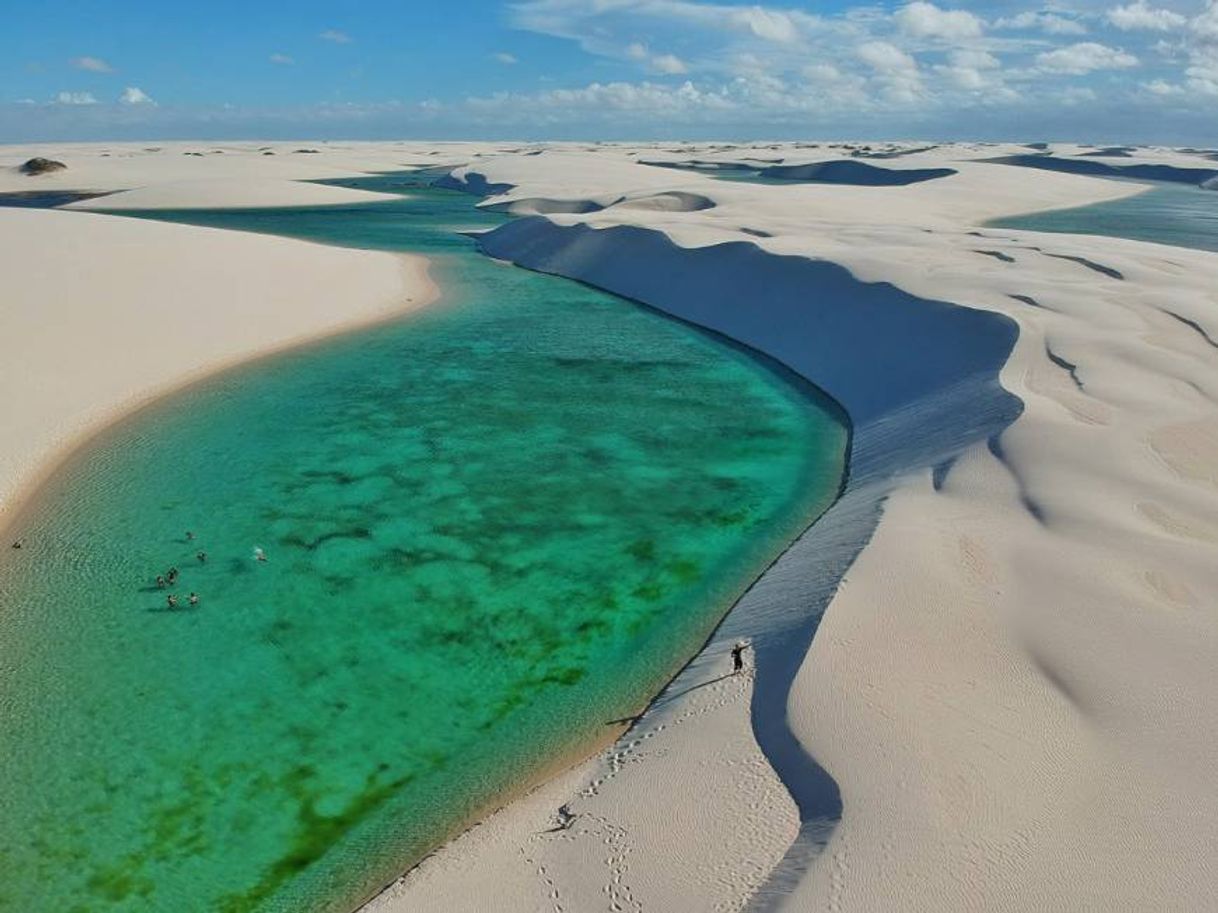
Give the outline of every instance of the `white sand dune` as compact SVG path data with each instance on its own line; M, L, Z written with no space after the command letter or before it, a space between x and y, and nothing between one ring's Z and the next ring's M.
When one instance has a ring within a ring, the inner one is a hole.
M76 212L0 208L0 272L6 283L0 305L0 370L5 392L0 408L0 521L66 449L115 416L170 389L231 364L352 325L374 321L426 303L435 296L422 258L337 249L291 240Z
M394 195L377 193L312 183L252 178L224 178L169 182L115 192L104 196L69 203L61 208L99 211L131 209L145 210L213 208L241 208L356 204L397 199Z
M720 329L778 356L838 397L856 418L852 490L738 607L689 680L713 677L712 661L740 633L757 637L762 684L769 647L798 633L797 615L829 607L785 701L790 733L810 764L779 764L806 777L820 764L840 791L843 815L823 853L815 853L825 823L806 816L802 837L775 869L773 851L733 835L764 820L789 833L791 809L734 810L736 778L691 761L698 794L664 829L642 825L672 785L660 776L669 756L697 746L712 758L731 728L722 718L657 737L630 753L632 765L593 794L551 788L497 816L495 846L448 846L373 906L379 912L417 908L533 910L530 895L486 890L503 872L552 884L554 909L577 910L590 877L627 909L1028 910L1205 909L1218 885L1210 848L1218 844L1218 781L1210 763L1218 736L1218 622L1211 604L1218 587L1218 407L1217 256L1137 242L973 228L989 217L1120 196L1139 188L967 160L995 152L948 147L918 158L959 169L957 175L903 188L767 187L674 173L670 185L714 199L715 208L692 213L650 213L609 207L588 215L556 215L509 224L483 240L493 255L592 282ZM969 366L979 348L910 327L888 340L900 315L899 300L811 268L818 259L845 266L856 279L1007 316L1020 331L1000 381L1024 406L1007 428L1001 395L984 396L985 372ZM503 198L549 195L577 184L540 158L482 161L468 169L514 187ZM656 189L655 174L587 162L578 176L595 200ZM597 827L552 837L536 833L558 801ZM637 871L610 866L597 838L610 825ZM720 841L734 843L736 879L713 878ZM593 784L615 765L613 751L567 782ZM687 903L665 892L692 873L706 878ZM801 258L808 281L788 282L791 256ZM744 873L771 871L757 894ZM649 715L616 752L653 726ZM797 288L810 324L801 334Z
M981 228L987 218L1128 196L1141 187L982 161L1030 151L1019 144L872 145L867 162L886 168L952 168L956 174L902 187L738 183L638 161L813 164L861 152L860 144L511 146L354 143L304 154L231 143L211 158L116 147L62 150L70 166L38 187L122 189L193 180L292 181L412 163L460 164L452 183L500 191L486 204L528 214L481 238L491 255L590 282L724 332L772 355L834 395L854 419L850 488L741 600L714 639L618 745L521 799L435 853L367 907L376 911L757 910L907 911L1206 910L1218 890L1218 780L1212 761L1218 747L1218 472L1218 255L1126 240ZM309 332L338 323L327 288L343 287L344 319L371 317L402 300L394 258L80 213L0 213L0 264L18 292L0 307L8 399L0 481L29 475L78 429L194 370L280 342L268 326L242 338L247 310L282 330L290 296ZM1111 160L1204 168L1199 153L1141 148ZM727 648L740 636L754 639L757 668L747 676L724 678ZM165 326L215 333L182 350L164 346ZM29 189L31 180L2 172L0 190ZM232 255L242 281L207 268ZM3 163L57 150L4 150ZM1052 146L1054 155L1084 155L1093 147ZM71 343L71 371L56 347ZM560 805L573 817L555 830Z

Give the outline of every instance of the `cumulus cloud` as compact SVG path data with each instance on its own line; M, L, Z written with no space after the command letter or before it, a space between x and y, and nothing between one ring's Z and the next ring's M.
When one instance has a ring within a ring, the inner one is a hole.
M624 48L623 54L627 59L640 62L653 72L665 75L677 75L686 73L688 69L685 61L672 54L653 54L646 45L639 42L632 42Z
M323 40L339 44L348 44L352 43L354 39L349 35L341 30L333 29L327 29L319 33L318 37Z
M875 82L889 100L901 104L913 104L921 97L923 89L922 79L916 60L909 54L889 42L881 41L871 41L858 46L856 53L859 59L872 68Z
M288 55L280 53L274 53L269 56L270 62L280 65L291 65L295 63L294 58Z
M999 29L1040 31L1050 35L1080 35L1088 33L1084 24L1074 19L1066 18L1056 13L1025 11L1013 16L1000 18L994 22L994 28Z
M902 7L893 17L900 31L913 37L924 38L960 39L980 36L982 31L981 21L971 13L961 10L944 10L931 3L917 0Z
M937 71L956 87L971 92L976 92L983 89L998 89L1002 84L992 73L1001 67L1000 61L990 53L977 49L958 49L948 54L947 64L936 67Z
M737 34L776 44L792 44L817 27L821 20L817 16L797 10L771 8L759 5L719 4L700 3L689 0L524 0L511 6L510 23L517 28L577 40L588 50L596 47L608 24L626 17L676 29L697 28Z
M1118 6L1109 10L1106 15L1107 20L1114 26L1124 31L1142 30L1155 31L1169 31L1182 27L1187 21L1185 17L1168 9L1151 7L1143 0L1137 1L1125 6Z
M506 65L515 65L519 60L513 55L507 52L496 52L493 56L494 59L500 63Z
M650 62L652 67L659 72L664 74L671 75L682 74L687 72L687 68L684 62L679 58L672 54L662 54L652 58Z
M1080 75L1099 70L1115 70L1137 66L1139 62L1135 56L1118 49L1094 42L1081 42L1038 54L1035 60L1041 69L1051 72L1074 75Z
M59 105L80 106L98 104L97 100L90 92L79 92L61 91L54 97L54 102Z
M1158 79L1142 83L1142 88L1153 96L1162 97L1182 96L1187 94L1187 90L1182 86L1169 83L1162 79Z
M155 101L141 89L133 86L130 86L125 88L119 99L120 103L126 105L156 105Z
M952 66L972 68L978 70L985 70L996 69L1000 67L1000 62L998 58L986 51L977 49L959 49L951 52L948 57Z
M109 73L113 72L113 68L108 62L103 59L91 56L79 56L81 57L72 58L70 62L74 68L86 71L100 73Z
M914 58L891 43L883 41L872 41L860 45L857 49L858 57L878 72L887 73L916 72L918 68Z
M473 110L501 110L506 106L518 105L543 112L550 111L582 112L603 109L626 112L658 114L683 114L700 110L722 110L733 107L733 103L725 94L705 91L686 81L679 88L651 83L594 83L577 89L555 89L527 95L500 93L485 97L474 97L466 100L467 107Z

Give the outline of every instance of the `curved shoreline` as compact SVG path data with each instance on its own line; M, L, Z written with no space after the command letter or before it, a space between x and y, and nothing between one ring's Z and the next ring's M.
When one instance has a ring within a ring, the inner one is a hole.
M177 376L156 382L117 402L92 410L95 414L72 420L76 426L33 462L32 470L20 475L0 505L0 539L4 539L17 528L49 478L109 430L146 411L160 406L163 401L179 393L265 359L323 344L336 337L407 318L413 312L432 305L442 298L442 291L431 274L432 262L418 254L376 254L395 258L399 288L392 306L377 305L374 313L350 317L317 330L307 330L275 340L247 353L218 355ZM305 241L275 239L310 248L337 249ZM216 233L213 229L189 227L190 231ZM243 327L233 326L234 335L241 333ZM83 214L78 218L93 218Z
M298 351L351 331L402 319L404 311L373 320L351 323L305 339L287 341L272 350L263 351L252 357L235 359L232 363L200 369L199 374L150 392L138 402L105 417L100 427L86 430L50 465L44 466L42 478L34 487L30 497L22 500L12 519L12 526L20 526L21 515L35 504L41 482L84 453L104 435L148 411L163 407L168 398L187 389L212 382L229 371L248 367L252 363L289 351ZM473 814L453 829L457 833L541 782L549 780L555 773L568 768L578 759L585 759L618 737L627 727L623 725L571 753L555 760L507 795L496 797L489 807ZM697 332L715 337L719 343L747 352L750 359L788 384L844 418L843 410L797 373L762 353L706 328L698 326L659 309L666 317L688 325ZM715 628L738 601L724 608ZM439 292L431 283L429 301L434 300ZM746 593L765 572L745 584ZM649 310L657 310L639 302L635 303ZM783 545L780 553L790 546L789 542ZM843 461L843 475L848 464Z
M878 362L899 373L900 358L928 357L911 349L903 332L895 345L877 340L871 329L879 323L860 303L869 288L834 264L768 254L750 241L702 248L682 248L661 232L621 227L598 229L559 226L539 216L511 222L479 238L484 253L528 267L585 281L730 338L771 358L838 403L850 420L851 436L843 485L834 504L782 552L733 607L704 648L728 642L734 615L754 644L757 669L750 720L757 742L800 809L800 835L754 897L750 909L768 909L765 897L803 873L827 841L842 810L837 786L786 724L787 696L839 580L869 539L879 516L882 501L895 476L949 460L968 446L996 435L1020 414L1023 405L997 382L1019 332L1014 322L1000 315L919 299L914 323L903 328L914 335L947 334L947 327L962 323L960 342L947 341L940 351L959 350L964 338L989 347L988 361L937 377L908 372L925 384L914 397L907 385L880 398L848 364L833 361L822 341L800 334L801 321L782 317L787 301L804 314L817 336L834 321L806 317L819 303L806 297L828 286L828 309L852 308L858 324L839 321L831 346L850 350L849 362ZM770 315L750 314L743 323L732 314L732 296L751 283L765 288ZM880 283L876 306L898 313L916 298ZM700 294L690 294L664 279L674 275L700 275ZM653 701L690 684L684 670ZM758 332L757 322L783 327L780 340Z

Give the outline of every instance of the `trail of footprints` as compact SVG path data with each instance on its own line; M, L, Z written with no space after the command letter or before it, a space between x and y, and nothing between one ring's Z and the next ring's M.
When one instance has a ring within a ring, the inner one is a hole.
M564 905L560 888L547 866L535 857L540 854L530 849L529 844L540 843L543 848L553 841L576 842L582 838L598 839L606 851L603 861L608 871L608 878L601 890L610 913L643 913L643 904L634 895L627 878L629 870L628 859L633 849L627 829L590 810L575 814L574 826L536 833L520 851L525 862L540 881L553 913L573 913ZM593 799L629 765L641 763L648 757L644 750L650 741L665 731L724 707L740 699L746 693L746 683L753 673L750 669L745 675L733 677L706 687L715 699L704 701L692 700L680 714L632 737L629 732L602 756L602 772L580 791L579 798Z

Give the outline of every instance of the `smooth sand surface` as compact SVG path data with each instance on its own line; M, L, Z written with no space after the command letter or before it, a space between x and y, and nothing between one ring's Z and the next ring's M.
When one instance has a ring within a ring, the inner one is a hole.
M79 158L53 185L121 189L192 180L292 180L413 163L461 164L453 179L513 185L486 204L534 214L486 238L493 255L615 288L677 315L696 316L786 358L850 409L856 420L851 490L738 605L709 646L617 745L509 806L430 856L367 907L376 913L415 911L756 910L907 911L1208 910L1217 891L1218 613L1218 255L1132 241L982 228L987 218L1122 197L1141 186L991 163L983 159L1031 151L1019 145L949 145L868 163L889 168L956 168L957 175L902 187L742 183L638 164L640 160L804 163L845 159L853 150L833 145L563 146L544 151L501 144L368 144L266 156L251 142L208 158L119 147L62 150ZM292 288L320 326L335 316L333 288L368 282L338 301L382 314L402 279L392 258L80 213L0 213L0 258L19 295L6 297L0 331L9 396L4 417L3 481L32 471L88 421L167 384L189 352L164 346L163 319L214 331L224 359L274 342L243 335L250 307L281 324ZM1023 409L969 424L973 402L1004 403L967 346L891 330L933 309L945 333L978 322L865 283L1004 316L983 326L1018 328L995 370ZM778 720L811 770L819 763L840 792L842 816L823 852L800 851L800 813L776 772L802 769L759 749L759 724ZM826 604L823 620L778 698L762 685L774 642L794 643ZM726 679L728 648L737 636L758 639L758 669ZM1203 168L1200 156L1156 148L1118 159ZM209 271L208 245L232 246L245 282ZM903 371L927 381L901 390L884 381ZM0 190L31 189L33 180L6 173ZM796 339L819 339L817 355L801 361ZM56 149L3 150L2 164ZM76 262L92 263L93 277L71 274ZM187 283L176 276L190 262L199 272ZM166 266L144 253L164 244ZM1095 150L1060 145L1059 156ZM98 316L79 301L105 302Z
M372 322L426 303L436 295L421 258L335 249L297 241L78 212L0 208L0 272L6 279L0 309L0 363L5 394L0 403L0 522L19 498L65 450L113 417L167 390L234 363L357 324Z

